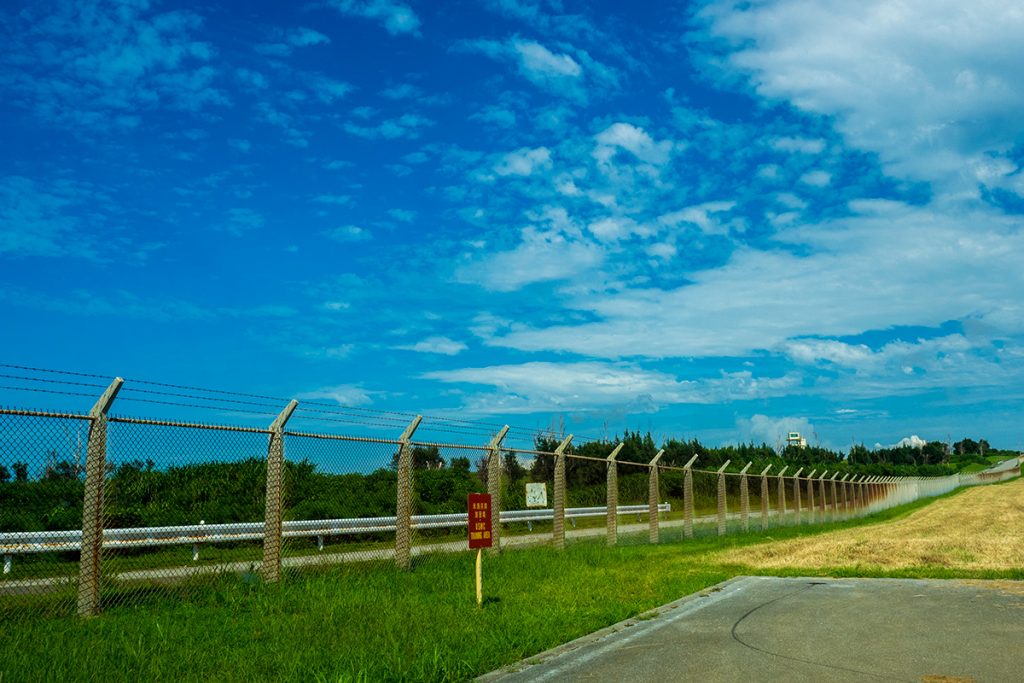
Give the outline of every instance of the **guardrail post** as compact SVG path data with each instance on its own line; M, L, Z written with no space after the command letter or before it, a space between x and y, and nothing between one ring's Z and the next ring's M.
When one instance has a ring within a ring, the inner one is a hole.
M796 525L801 525L802 521L802 510L801 489L799 476L803 469L802 467L795 472L793 485L795 510L796 514L795 519Z
M280 580L282 541L282 506L284 446L283 441L283 429L299 403L293 399L277 417L269 427L270 432L266 473L264 540L261 573L265 582L271 583Z
M555 459L554 467L553 524L553 546L558 549L565 549L565 517L566 495L566 465L564 452L571 442L573 437L570 433L556 449L553 454Z
M616 458L624 446L624 442L620 442L614 449L607 459L607 483L606 506L606 540L609 547L617 545L617 517L618 497L617 464Z
M99 398L89 413L90 423L87 445L86 464L86 478L83 500L83 512L77 608L78 616L85 617L95 616L100 612L101 572L106 454L107 413L125 380L117 376Z
M740 475L741 478L740 483L741 516L742 526L744 532L749 532L749 493L747 471L752 466L752 462L748 462L748 464L741 470Z
M690 539L693 535L693 523L694 511L693 490L692 467L698 456L694 454L684 466L684 536Z
M726 499L725 476L724 471L732 460L728 460L717 470L718 478L718 493L717 510L718 532L719 536L725 535L726 529Z
M660 449L649 464L650 468L649 475L649 498L648 503L649 525L649 539L650 543L655 544L659 543L660 538L659 533L659 512L658 508L659 488L659 477L658 462L664 453L664 449Z
M786 512L786 497L784 475L789 466L785 464L778 474L778 507L779 521L780 525L783 523Z
M502 470L501 451L501 444L510 429L506 424L488 445L488 460L487 464L488 480L488 492L491 497L492 523L492 545L488 550L488 555L498 555L501 550L501 528L500 519L502 486L501 481Z
M395 552L396 566L403 571L411 568L412 514L413 480L413 472L414 466L412 449L410 443L412 437L422 420L422 416L417 415L404 431L399 439L399 457L397 473L396 502L396 529Z
M769 515L770 498L769 491L768 478L767 474L773 465L769 464L760 475L761 484L760 488L761 496L761 530L767 530L769 523L768 519Z

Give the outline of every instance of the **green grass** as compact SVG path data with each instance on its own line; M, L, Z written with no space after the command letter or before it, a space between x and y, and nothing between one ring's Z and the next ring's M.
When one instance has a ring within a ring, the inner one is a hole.
M606 548L601 540L576 542L563 552L542 548L514 551L484 561L485 607L477 609L473 591L473 555L433 555L416 560L412 573L371 565L351 565L287 576L281 583L266 586L250 575L221 577L200 588L163 588L134 606L108 606L101 617L85 621L73 618L17 619L0 604L0 682L27 680L217 680L361 681L366 680L464 680L641 613L749 570L743 567L709 562L708 553L775 539L780 540L899 518L929 502L920 501L864 518L809 527L780 527L761 533L698 537L683 542L676 531L663 533L663 545L644 545L642 534L623 539L617 548ZM918 571L866 573L881 576L966 576L961 572L924 568ZM855 568L838 568L823 573L831 575L866 575ZM1020 571L983 578L1022 578Z

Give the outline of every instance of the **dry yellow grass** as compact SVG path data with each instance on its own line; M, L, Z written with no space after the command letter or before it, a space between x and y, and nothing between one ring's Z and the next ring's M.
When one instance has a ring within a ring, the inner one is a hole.
M800 539L755 545L714 555L714 560L762 568L783 568L872 567L894 569L918 566L932 566L974 570L1021 569L1024 564L1024 478L1003 485L975 487L951 498L942 499L898 521L828 533Z

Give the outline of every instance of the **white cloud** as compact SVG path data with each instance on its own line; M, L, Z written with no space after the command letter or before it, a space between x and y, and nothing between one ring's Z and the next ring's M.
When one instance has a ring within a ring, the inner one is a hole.
M405 114L398 117L385 120L374 126L362 126L349 122L345 123L343 127L345 131L353 135L369 139L386 139L409 138L414 139L419 137L423 128L434 125L434 121L426 117L416 114Z
M551 168L551 157L550 150L545 147L533 148L523 148L503 155L493 168L494 172L501 176L530 176L536 169Z
M419 18L413 10L406 4L392 0L333 0L330 4L343 14L380 21L391 36L406 33L418 35L421 23Z
M668 140L657 142L642 128L623 122L613 124L594 137L598 144L593 155L600 161L607 162L616 149L622 149L628 151L640 160L657 166L665 164L668 160L673 147L672 142Z
M346 225L329 229L323 233L328 237L339 242L353 242L370 240L372 236L369 231L361 227L353 225Z
M556 231L547 231L529 227L521 230L521 244L512 250L498 252L468 263L458 268L455 274L460 281L478 283L491 291L512 291L533 283L565 279L598 265L603 259L603 252L593 245L573 239Z
M892 173L970 191L975 180L962 171L989 155L1002 156L1024 135L1024 91L1020 87L1020 43L1024 30L1024 15L1017 0L980 0L971 4L950 0L907 0L896 4L885 0L838 0L826 3L809 0L783 0L771 3L740 3L728 0L711 4L703 13L712 34L729 42L726 64L749 75L752 87L765 98L787 100L800 109L832 118L850 145L876 153Z
M815 170L804 174L799 178L800 182L814 187L825 187L831 183L832 177L830 173L820 170Z
M819 154L824 150L825 144L825 140L821 139L817 139L793 137L781 137L773 139L770 143L771 147L776 150L786 152L793 152L811 155L815 155Z
M371 394L376 392L370 392L358 385L348 384L341 384L297 394L296 398L300 403L304 400L318 400L327 399L337 402L340 406L349 407L356 407L371 404L373 400Z
M895 447L900 448L905 447L918 448L922 448L928 443L916 435L912 435L909 437L905 437L895 444Z
M286 36L287 42L296 47L304 47L331 43L330 39L325 35L315 30L305 27L299 27L288 32Z
M775 395L785 386L792 385L791 377L756 379L748 373L726 373L717 378L697 381L680 380L669 374L622 363L581 362L565 363L535 361L526 363L428 372L422 377L448 383L462 383L494 387L495 392L474 394L465 408L475 412L509 412L526 413L550 411L579 411L604 408L615 408L638 412L650 412L671 404L702 404L720 401L749 399Z
M447 338L443 336L432 336L410 345L395 346L398 349L424 353L438 354L452 356L457 355L468 348L464 343Z
M988 211L948 212L887 202L856 202L854 216L818 224L796 226L779 233L778 240L800 246L807 255L739 247L720 268L688 273L689 283L672 289L630 287L609 296L599 292L575 294L564 302L568 308L589 312L596 321L577 325L519 329L491 342L525 351L565 351L609 358L640 355L654 357L745 355L758 350L777 348L789 339L809 336L836 337L899 325L937 326L948 320L978 319L1012 332L1024 326L1014 322L1024 281L1018 255L1024 252L1024 233L1017 228L1019 221Z
M585 51L575 50L573 54L555 52L536 41L511 38L505 41L482 39L463 41L457 44L454 49L460 51L478 52L496 60L514 64L523 78L554 95L580 101L585 100L588 95L587 88L590 84L600 88L614 87L617 83L617 76L614 71L590 57ZM593 77L588 79L588 71Z
M710 234L728 234L728 226L722 224L715 214L719 214L731 211L737 204L733 201L717 201L704 203L659 216L658 220L661 224L672 227L685 223L696 225L704 232Z
M566 54L555 54L542 45L534 41L525 41L517 40L512 43L513 48L518 54L522 68L531 78L544 81L566 77L576 78L582 74L582 68L573 58Z
M401 209L391 209L387 212L391 217L398 221L406 223L412 223L415 219L417 215L416 211Z

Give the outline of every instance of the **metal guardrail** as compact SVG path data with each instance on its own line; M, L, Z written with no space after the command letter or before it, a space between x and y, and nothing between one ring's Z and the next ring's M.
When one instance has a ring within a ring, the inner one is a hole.
M210 543L262 540L264 536L264 522L209 524L201 523L193 525L103 529L103 549L114 549L193 545L193 561L198 559L199 545ZM4 559L3 573L10 573L14 555L52 552L72 552L81 550L82 530L58 531L0 532L0 554ZM316 538L321 551L326 537L367 533L394 532L396 528L396 517L390 517L319 520L296 520L283 522L283 536L287 538ZM433 529L462 527L467 525L467 512L430 515L414 515L411 522L414 529ZM498 515L500 523L551 521L554 515L553 509L503 510ZM565 515L571 522L578 518L606 516L607 507L568 508ZM647 514L648 505L617 506L617 514ZM671 503L662 503L658 507L659 512L671 512Z

